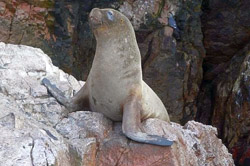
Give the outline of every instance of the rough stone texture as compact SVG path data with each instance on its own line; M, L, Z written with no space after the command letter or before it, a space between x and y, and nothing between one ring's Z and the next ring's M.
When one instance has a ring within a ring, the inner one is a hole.
M187 165L192 166L208 165L212 166L219 165L234 165L232 159L228 159L228 154L225 154L226 148L222 144L221 140L216 139L216 129L210 126L206 126L196 122L190 121L183 127L175 123L173 123L170 125L162 121L155 119L148 119L143 126L146 132L156 134L164 135L171 139L175 140L174 145L168 148L161 147L157 146L147 145L146 144L142 145L129 140L127 141L123 141L125 140L124 136L120 135L121 131L120 126L115 126L116 128L112 134L114 138L107 138L104 142L100 144L100 150L97 154L98 158L97 165L124 165L131 166L135 165L142 166L151 166L174 165L178 165L183 166ZM221 160L217 160L218 157Z
M174 0L126 0L121 1L115 0L76 0L54 0L36 1L32 0L26 1L5 0L0 3L0 41L8 43L24 44L40 48L48 54L52 59L54 64L79 79L86 80L89 71L91 66L95 50L95 40L87 22L88 14L93 7L111 7L119 10L129 17L135 28L142 56L144 79L157 93L163 101L167 108L173 121L185 123L189 120L194 118L196 111L195 100L197 96L202 77L202 57L204 54L204 49L202 43L202 36L200 22L200 14L201 0L190 1ZM168 19L170 12L175 15L180 32L177 35L179 40L177 42L173 36L176 32L168 25Z
M178 8L179 1L171 0L163 0L165 1L157 0L137 0L133 1L125 0L119 8L119 12L120 11L126 15L130 20L133 26L136 31L141 29L143 28L147 28L147 29L154 24L158 22L159 23L163 23L164 25L168 25L168 18L170 15L170 13L175 14Z
M197 110L196 105L196 98L199 91L199 87L202 79L202 58L205 54L205 52L202 41L202 37L200 17L201 11L201 1L170 1L172 0L161 1L157 0L153 1L139 1L126 2L121 6L119 10L129 17L136 30L137 39L142 56L142 63L144 80L150 85L163 101L170 115L170 119L176 122L182 122L183 124L189 120L194 118ZM174 13L178 27L180 30L178 35L173 34L173 29L168 26L168 18L170 13Z
M249 165L250 163L245 164L250 161L249 122L250 115L249 114L250 109L249 96L249 83L248 78L249 74L247 65L249 62L248 58L249 54L250 30L249 18L250 14L249 10L250 6L250 1L246 0L239 1L209 0L205 0L202 5L203 13L201 18L202 22L202 29L204 36L204 45L206 49L206 55L203 66L204 72L204 76L197 102L198 111L196 119L197 120L206 124L210 124L217 127L220 137L234 155L236 165Z
M0 142L1 142L0 149L0 165L9 166L16 165L25 166L29 166L36 165L34 166L49 165L57 165L70 166L70 161L68 155L68 148L65 142L63 137L56 132L56 130L41 123L40 123L25 113L25 110L21 109L20 106L13 97L4 95L5 94L0 93L1 100L0 107L0 124L1 131Z
M94 55L95 47L95 40L87 22L88 18L88 14L93 7L115 7L118 3L114 0L106 0L102 1L94 0L30 0L21 1L11 0L2 0L0 3L0 41L7 43L22 44L40 48L48 54L49 54L55 64L68 73L73 73L78 78L86 78Z
M241 49L243 49L245 45L249 42L250 38L250 24L249 20L250 14L249 10L250 4L249 0L231 0L227 1L221 0L204 0L203 3L202 27L204 34L204 45L206 49L206 55L205 60L208 64L212 65L217 65L221 63L229 61L235 53Z
M0 41L8 43L24 44L34 46L39 46L44 50L48 51L47 45L49 40L55 40L54 36L50 33L52 26L54 22L54 18L51 12L54 2L50 0L38 1L27 1L5 0L0 1Z
M190 121L183 127L175 123L170 124L156 119L149 119L143 123L144 130L149 133L162 135L175 141L174 145L170 147L162 147L137 143L126 138L121 131L121 123L113 123L101 114L93 112L83 111L72 113L67 117L63 117L63 108L53 98L49 96L46 89L39 83L44 76L50 79L55 83L70 97L73 90L78 90L83 84L64 72L53 66L48 56L44 54L41 50L26 46L0 43L0 74L1 78L0 83L0 128L1 132L0 139L0 164L6 166L16 165L25 166L43 166L47 165L52 166L75 166L82 165L86 166L101 165L148 165L152 166L157 165L178 165L182 166L191 165L198 166L202 165L221 166L234 166L232 156L217 136L217 130L210 126L203 125L197 122Z
M11 43L23 44L38 47L47 53L52 59L54 63L65 71L73 74L76 78L85 80L91 65L95 49L95 41L87 22L87 15L93 7L112 7L121 11L130 18L136 30L136 34L142 57L144 79L157 93L161 97L167 108L173 121L185 122L195 117L201 122L208 124L214 123L218 127L219 135L229 146L230 142L240 141L231 149L234 154L236 164L247 162L249 158L249 139L245 138L245 132L239 126L246 126L245 122L238 121L237 113L232 113L232 109L239 109L235 107L221 106L226 102L229 106L233 102L236 95L229 90L230 94L226 97L229 101L222 100L220 93L226 86L233 87L233 85L221 84L222 79L216 79L218 75L228 70L228 64L237 51L243 49L250 39L249 10L250 5L249 0L202 0L131 0L35 0L18 1L14 0L1 0L0 5L0 41ZM55 125L61 117L59 112L60 106L51 99L52 104L39 104L35 101L25 100L22 106L37 119L43 119L44 114L47 118L43 123ZM26 88L32 85L31 92L33 97L44 96L45 88L41 86L36 86L36 82L28 79L29 85L21 83ZM172 12L180 30L179 34L168 26L168 15ZM20 98L27 97L26 91L20 88L17 94L6 84L12 94ZM57 84L68 93L71 92L70 88L60 83L54 79ZM201 85L202 71L201 64L205 54L203 43L206 50L203 67L205 74ZM221 124L227 116L232 121L226 122L226 130L224 130L225 125ZM242 65L240 58L234 60L238 67ZM231 76L226 74L222 77L231 81ZM222 135L229 135L234 141L230 141ZM201 8L204 10L200 22ZM247 94L247 90L243 88L242 93ZM249 106L245 104L244 110L248 110ZM238 79L239 73L233 72ZM243 97L244 103L249 100ZM236 134L234 126L238 126ZM197 107L199 112L196 117ZM218 117L213 117L214 112ZM211 119L216 118L216 122ZM204 41L202 35L204 33Z
M225 66L226 70L222 73L217 76L212 82L212 83L202 88L203 90L200 95L204 98L200 100L203 101L205 100L211 102L209 99L212 95L214 98L211 107L205 107L209 104L199 103L201 104L197 107L201 110L198 114L198 121L204 121L211 122L212 125L218 128L219 136L223 141L230 149L233 153L236 164L243 165L244 161L250 160L249 150L250 152L250 134L250 123L249 125L250 117L250 65L250 42L246 47L235 54L230 62L226 63ZM206 96L212 90L213 90L210 96Z
M64 81L64 84L67 84L67 88L62 88L66 90L72 88L68 85L74 86L78 90L82 85L72 77L53 66L50 59L39 49L23 46L5 45L4 43L0 43L0 99L0 126L1 130L0 143L1 141L0 150L0 165L10 166L13 165L34 166L55 165L70 166L72 162L69 155L70 150L67 141L52 127L55 125L62 119L62 108L53 98L49 98L47 92L46 88L40 85L40 79L45 76L49 77L55 81Z

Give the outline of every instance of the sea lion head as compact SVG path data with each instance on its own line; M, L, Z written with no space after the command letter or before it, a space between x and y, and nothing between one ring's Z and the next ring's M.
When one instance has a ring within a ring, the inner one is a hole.
M93 8L89 15L89 22L90 26L96 37L100 36L102 34L107 35L105 36L110 35L118 33L125 32L126 30L131 31L131 29L133 29L131 24L127 17L125 16L121 13L120 12L113 9L108 9L110 8L105 9Z

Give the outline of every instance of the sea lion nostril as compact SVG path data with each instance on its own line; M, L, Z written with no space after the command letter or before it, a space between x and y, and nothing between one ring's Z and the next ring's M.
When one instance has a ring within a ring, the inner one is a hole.
M91 20L95 20L95 21L103 19L102 18L102 14L100 9L97 8L93 8L95 9L92 9L89 15L89 19Z
M88 18L91 28L95 28L94 29L98 27L98 26L102 24L102 14L100 9L96 8L92 9L89 15L89 18Z

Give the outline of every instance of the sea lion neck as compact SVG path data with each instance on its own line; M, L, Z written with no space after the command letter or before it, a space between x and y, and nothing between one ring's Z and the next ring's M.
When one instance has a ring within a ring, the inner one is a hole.
M117 41L117 40L121 41L125 39L126 37L126 40L133 40L135 35L131 33L132 32L126 29L117 29L119 28L110 30L102 31L98 31L95 33L94 33L97 43L98 44L105 43L109 42L107 43L113 43L113 41Z
M134 31L132 25L128 25L124 23L123 24L119 24L119 22L115 23L111 24L113 25L107 25L104 23L102 24L105 24L96 29L92 29L93 32L97 41L102 41L102 39L106 40L107 42L107 39L118 38L130 37L133 38L135 36Z

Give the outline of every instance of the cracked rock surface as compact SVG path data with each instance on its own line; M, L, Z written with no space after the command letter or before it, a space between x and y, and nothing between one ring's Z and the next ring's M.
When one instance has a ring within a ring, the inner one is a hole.
M146 132L153 134L162 135L176 142L170 147L162 147L145 144L137 143L128 139L122 134L121 127L121 123L114 123L101 114L87 111L80 111L72 113L65 117L63 113L64 108L53 98L47 93L47 89L40 84L42 78L46 77L59 87L68 96L72 96L73 92L78 90L84 83L65 73L56 67L52 65L50 58L39 49L26 46L0 43L0 132L0 166L7 166L94 166L94 165L101 166L119 165L134 166L160 166L164 165L187 166L199 166L203 165L214 166L234 166L232 156L217 136L217 129L194 121L190 121L184 126L174 123L169 124L165 122L155 119L149 119L142 124Z

